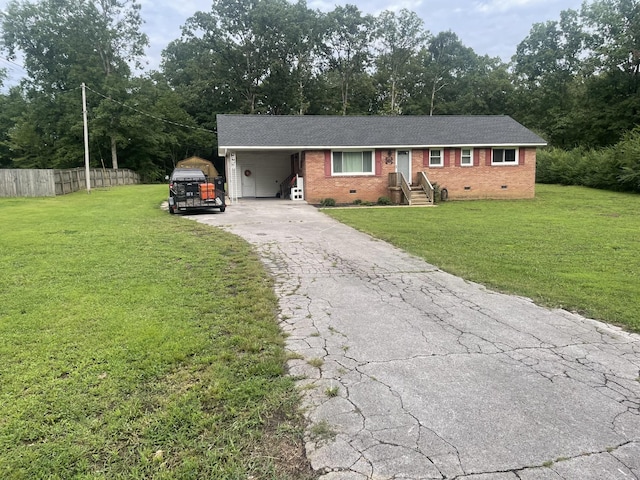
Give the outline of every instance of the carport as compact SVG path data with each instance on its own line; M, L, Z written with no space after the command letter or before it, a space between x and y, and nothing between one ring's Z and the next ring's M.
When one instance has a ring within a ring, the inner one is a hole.
M300 153L289 150L276 150L262 149L254 150L226 149L218 154L225 156L225 164L227 183L227 188L230 199L233 201L239 198L267 198L284 197L283 192L287 190L299 170L299 163Z

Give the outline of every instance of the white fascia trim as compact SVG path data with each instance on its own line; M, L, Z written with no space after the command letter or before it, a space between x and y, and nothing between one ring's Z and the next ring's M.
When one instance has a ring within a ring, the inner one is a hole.
M230 150L237 151L262 151L266 150L281 151L299 151L322 150L373 150L378 149L382 150L387 149L399 150L406 149L454 148L459 148L463 147L468 148L517 147L542 147L547 146L547 143L492 143L490 144L452 144L412 145L393 145L333 146L294 145L286 146L219 146L218 152L226 152Z

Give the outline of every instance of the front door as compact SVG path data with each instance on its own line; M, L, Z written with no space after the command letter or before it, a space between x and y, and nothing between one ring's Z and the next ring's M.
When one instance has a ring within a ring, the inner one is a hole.
M255 168L251 165L243 165L240 170L241 179L241 183L242 197L256 197L256 185Z
M402 150L398 150L396 153L396 172L403 174L408 184L412 184L411 169L411 164L410 151Z

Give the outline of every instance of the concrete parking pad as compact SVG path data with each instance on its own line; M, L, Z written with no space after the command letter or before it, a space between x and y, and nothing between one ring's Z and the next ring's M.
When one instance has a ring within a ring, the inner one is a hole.
M538 307L526 298L500 294L448 274L418 258L335 221L307 204L280 200L254 200L228 206L226 213L194 216L198 221L225 229L253 243L275 279L288 348L303 357L290 361L289 370L298 380L309 425L306 448L308 458L323 480L420 479L528 480L535 479L640 479L640 337L569 312Z

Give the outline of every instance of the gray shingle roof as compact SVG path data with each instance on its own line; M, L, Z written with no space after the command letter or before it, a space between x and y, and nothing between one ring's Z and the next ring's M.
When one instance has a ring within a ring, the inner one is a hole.
M263 148L346 147L378 147L477 146L517 145L522 146L542 146L547 144L543 139L508 116L279 116L257 115L217 115L217 124L219 149Z

